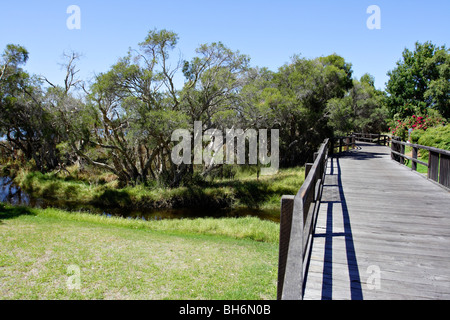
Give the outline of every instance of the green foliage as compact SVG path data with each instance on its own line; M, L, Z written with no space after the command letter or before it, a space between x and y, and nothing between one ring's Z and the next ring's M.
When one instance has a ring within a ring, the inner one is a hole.
M304 181L304 168L281 169L277 175L265 176L258 177L256 167L224 166L223 175L218 175L213 179L206 180L198 172L186 177L181 186L174 188L156 184L140 184L119 188L116 177L103 173L92 168L82 174L78 173L75 169L69 168L70 172L44 173L19 168L13 169L9 166L5 173L15 172L14 182L32 197L55 201L55 203L83 206L94 206L102 208L120 208L132 210L148 209L195 208L225 209L250 207L257 209L278 210L281 196L285 194L296 194Z
M387 131L386 117L392 116L391 130L395 130L400 120L403 126L393 133L405 136L411 115L422 116L433 115L432 109L444 115L448 101L448 49L428 43L417 44L414 53L406 49L395 70L391 72L386 94L376 89L373 76L365 73L359 80L352 78L352 65L338 54L309 59L297 55L275 72L264 68L251 68L249 56L231 49L220 42L201 44L189 61L174 60L173 53L177 48L179 36L171 30L150 30L145 39L107 70L97 75L89 87L76 77L78 54L65 54L66 62L62 64L67 73L63 86L55 86L46 79L30 76L19 67L28 60L28 52L20 46L8 45L2 57L2 63L0 135L6 135L7 143L0 143L3 152L12 156L12 147L21 149L25 159L33 162L41 172L61 171L70 166L77 166L80 174L85 166L93 166L118 178L117 184L122 187L142 184L167 188L202 186L205 181L235 175L224 166L206 163L196 167L191 164L174 165L170 154L177 142L171 140L171 134L177 129L187 129L192 136L194 121L202 121L204 131L213 128L220 129L280 129L280 167L289 167L303 165L326 137L346 134L351 131L377 133ZM182 73L186 80L181 88L175 87L175 76ZM77 95L76 91L82 87L84 94ZM58 191L50 188L49 193Z
M335 135L345 135L353 130L354 126L354 115L352 107L351 95L343 98L336 98L330 99L327 103L327 111L329 119L328 124L333 127Z
M326 114L329 120L329 125L333 128L335 135L345 135L352 131L357 132L379 133L386 130L387 109L382 105L383 93L375 89L374 84L374 78L368 74L364 74L359 81L353 79L353 86L345 97L331 99L327 104Z
M411 142L416 144L433 147L440 149L446 150L450 150L450 125L439 125L438 126L426 129L418 129L413 131L411 135ZM422 161L428 161L429 152L423 149L419 151Z
M272 74L262 71L255 83L250 83L244 87L245 98L252 98L246 105L244 114L255 115L252 119L245 118L245 122L265 128L280 129L280 165L285 166L293 166L305 163L325 137L332 135L332 129L325 114L328 101L343 98L352 85L351 72L351 65L338 55L334 54L329 56L312 59L301 58L300 56L294 56L291 62L279 68L278 72ZM251 103L252 107L246 107Z
M412 142L418 144L437 148L445 150L450 150L450 125L441 126L443 125L431 128L424 130L414 130L411 136Z
M192 132L194 121L202 121L204 131L213 127L223 131L228 128L280 129L280 143L281 166L294 166L303 164L322 141L336 130L351 130L353 122L342 123L344 105L349 112L348 92L353 86L351 64L337 54L307 60L296 55L275 73L263 68L250 68L248 56L232 50L220 42L200 45L192 59L173 65L169 57L178 44L178 35L172 31L153 29L135 51L131 50L107 71L96 76L89 88L84 87L86 95L80 99L75 96L74 90L81 87L82 81L76 78L78 53L65 54L67 75L63 87L54 85L44 78L50 86L44 89L41 82L31 83L25 74L23 80L30 83L26 95L16 80L14 91L6 97L13 97L4 111L5 117L0 130L15 133L8 136L9 142L28 141L22 147L28 161L32 158L40 171L47 172L76 164L80 168L90 165L108 171L118 177L120 186L144 183L170 187L195 185L208 176L213 178L224 174L220 165L204 164L201 169L201 179L194 175L193 165L173 165L170 156L174 144L171 140L171 132L183 128ZM7 46L6 54L10 65L25 63L28 56L26 50ZM174 78L177 71L182 71L186 80L182 89L174 88ZM11 128L20 112L27 116L18 125ZM31 138L39 137L39 143L28 143ZM17 67L12 74L19 74ZM327 107L332 116L327 115ZM49 193L57 191L50 188Z
M446 118L450 118L450 100L448 94L450 90L450 51L444 46L439 47L429 42L422 43L416 42L414 51L405 48L402 56L402 60L397 62L397 67L388 73L389 79L386 87L387 95L386 102L392 117L396 115L401 118L411 116L418 111L424 113L427 108L432 108L438 111ZM413 105L420 109L413 111L407 108L408 105Z

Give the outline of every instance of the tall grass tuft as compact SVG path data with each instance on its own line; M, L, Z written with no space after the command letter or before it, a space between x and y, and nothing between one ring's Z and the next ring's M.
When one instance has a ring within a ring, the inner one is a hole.
M111 226L135 229L142 229L152 231L187 234L185 233L221 236L271 243L277 243L279 238L279 224L254 217L232 218L210 218L182 219L147 221L140 219L129 219L118 217L111 217L80 212L68 212L63 210L51 208L43 209L26 209L24 208L4 206L0 211L0 217L8 214L8 216L16 216L25 214L57 219L64 221L72 221L94 223Z

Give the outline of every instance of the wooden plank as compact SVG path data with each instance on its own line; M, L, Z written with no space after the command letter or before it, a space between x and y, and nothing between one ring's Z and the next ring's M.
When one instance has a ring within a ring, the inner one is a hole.
M448 188L450 188L450 156L442 154L441 153L440 160L440 166L439 183Z
M277 299L281 299L282 295L284 278L285 274L286 264L290 238L293 208L294 200L294 196L284 195L281 200L280 227L279 253L278 272Z
M417 165L416 161L419 161L417 160L418 154L418 149L417 147L413 147L412 154L412 159L411 168L413 171L417 171Z
M439 153L438 153L431 151L429 153L428 173L428 178L434 181L438 181L439 165Z

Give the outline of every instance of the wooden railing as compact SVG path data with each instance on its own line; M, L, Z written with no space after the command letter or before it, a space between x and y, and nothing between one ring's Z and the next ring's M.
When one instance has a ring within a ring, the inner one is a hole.
M335 137L331 139L330 140L330 144L329 153L332 154L337 153L335 152L340 153L343 151L347 151L351 149L355 148L356 142L356 138L353 134L348 136Z
M399 137L393 137L391 144L391 158L401 164L405 164L405 159L410 160L411 162L411 169L416 172L418 163L428 168L427 178L436 182L447 188L450 188L450 151L440 149L416 144L413 144L401 141ZM420 149L428 151L428 163L418 160L418 154ZM405 151L406 146L412 147L412 157L406 156Z
M325 175L328 156L329 144L330 139L326 139L321 145L318 152L314 153L314 163L306 165L305 180L297 195L293 196L283 196L281 200L280 232L279 255L278 285L277 290L277 299L282 300L301 300L303 296L304 277L309 256L309 251L311 247L315 218L317 214Z
M356 140L360 141L364 141L368 142L375 143L386 146L388 145L390 138L388 135L379 134L361 133L354 133L351 135L355 136Z
M340 153L343 151L347 151L356 147L356 141L363 141L380 144L380 145L389 146L390 136L381 134L359 133L352 133L347 136L343 136L337 137L330 139L330 153Z

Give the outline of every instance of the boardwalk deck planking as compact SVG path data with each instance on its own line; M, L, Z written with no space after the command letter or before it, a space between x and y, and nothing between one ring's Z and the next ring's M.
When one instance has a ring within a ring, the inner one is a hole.
M389 148L368 143L358 143L359 148L329 159L326 177L315 230L304 294L304 300L329 299L368 299L372 300L387 299L450 299L450 192L407 168L391 160Z

